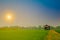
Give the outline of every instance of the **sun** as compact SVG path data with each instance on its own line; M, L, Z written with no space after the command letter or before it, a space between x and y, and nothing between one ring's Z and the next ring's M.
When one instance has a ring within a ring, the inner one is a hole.
M6 14L5 17L6 21L11 22L14 18L12 14Z
M11 19L11 16L8 16L8 19Z
M12 16L11 15L7 15L7 19L10 20L12 19Z
M4 16L4 21L7 22L11 23L14 22L15 18L15 16L14 12L9 11L5 11L7 12L3 12L5 13Z

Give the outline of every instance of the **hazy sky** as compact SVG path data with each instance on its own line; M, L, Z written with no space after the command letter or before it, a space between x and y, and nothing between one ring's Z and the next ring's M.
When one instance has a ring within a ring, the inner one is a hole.
M0 26L14 25L26 26L37 25L43 25L47 24L52 25L59 25L60 23L60 0L0 0ZM15 19L13 23L10 24L6 22L1 18L4 17L5 12L4 14L5 9L6 10L10 10L15 12L14 15L15 15Z

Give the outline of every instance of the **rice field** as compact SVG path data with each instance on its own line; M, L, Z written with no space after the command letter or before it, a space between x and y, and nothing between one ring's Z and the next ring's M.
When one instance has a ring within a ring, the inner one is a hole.
M58 30L54 31L56 30L45 30L33 29L28 29L16 28L0 28L0 40L60 40L60 32L59 34L60 31Z
M48 33L48 30L42 30L30 29L21 29L13 28L15 29L9 28L1 28L0 31L0 40L44 40L44 39Z
M56 29L55 31L59 33L60 33L60 29Z

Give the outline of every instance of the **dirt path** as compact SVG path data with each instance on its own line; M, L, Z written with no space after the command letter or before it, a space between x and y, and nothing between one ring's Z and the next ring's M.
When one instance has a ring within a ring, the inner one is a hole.
M54 31L55 30L50 30L46 38L44 39L47 40L60 40L60 34Z

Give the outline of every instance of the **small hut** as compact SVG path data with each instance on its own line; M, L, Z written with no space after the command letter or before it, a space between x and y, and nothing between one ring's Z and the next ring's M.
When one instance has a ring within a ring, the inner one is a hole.
M50 30L50 26L46 24L44 27L45 30Z

